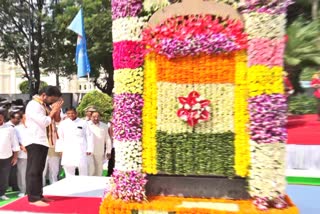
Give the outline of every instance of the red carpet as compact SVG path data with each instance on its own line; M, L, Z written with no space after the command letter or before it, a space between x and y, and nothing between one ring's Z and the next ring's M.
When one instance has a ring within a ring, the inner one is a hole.
M288 123L287 127L288 129L288 140L287 144L309 145L320 145L320 121L317 120L317 115L294 115L288 117Z
M26 196L0 208L0 211L8 210L9 211L23 211L39 213L48 213L81 214L99 214L99 207L101 202L101 198L73 197L51 196L47 197L54 200L50 205L46 207L38 207L29 204Z

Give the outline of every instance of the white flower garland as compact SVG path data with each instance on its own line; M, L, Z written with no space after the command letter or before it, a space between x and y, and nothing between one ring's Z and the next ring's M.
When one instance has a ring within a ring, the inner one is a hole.
M143 70L142 68L139 68L135 69L119 69L114 71L114 87L113 91L115 94L128 93L137 93L142 94L143 92L143 85L141 84L144 80L144 75Z
M170 5L170 2L167 0L144 0L143 4L144 10L149 12L151 11L155 11L166 6Z
M146 18L144 17L126 17L124 18L120 18L116 20L113 21L112 30L113 42L125 41L126 40L136 41L140 41L141 39L142 34L141 33L143 28L146 24Z
M114 141L115 153L116 158L115 163L115 167L117 170L124 171L133 171L131 170L137 171L141 171L142 169L142 155L141 157L142 149L142 143L138 141L132 142L126 141L128 142L119 141L115 140L117 141Z
M281 143L263 144L265 143L258 144L254 141L250 141L251 157L251 166L249 182L249 192L252 197L258 196L259 197L277 197L285 194L286 183L285 172L285 143Z
M285 14L275 15L265 13L261 13L254 12L250 13L247 13L243 14L245 21L246 34L247 33L248 33L248 37L249 39L256 38L271 38L269 39L277 38L282 39L285 34L286 16Z

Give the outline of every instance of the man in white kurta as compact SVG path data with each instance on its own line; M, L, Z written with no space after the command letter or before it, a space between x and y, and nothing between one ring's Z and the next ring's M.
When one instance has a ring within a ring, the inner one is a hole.
M102 176L103 172L103 161L106 159L110 159L112 146L110 137L108 131L108 125L100 121L100 115L98 111L92 113L91 117L91 121L89 122L89 126L91 131L93 135L94 150L93 153L93 159L94 160L89 163L89 175L94 176Z
M20 150L18 154L17 171L17 181L20 192L19 195L21 197L25 195L26 191L26 179L27 159L27 153L26 148L25 148L28 137L29 137L27 128L25 124L25 114L23 114L21 122L19 125L15 126L16 133L20 147Z
M64 169L66 177L74 176L77 167L79 171L79 175L88 176L88 156L92 154L93 150L93 142L92 135L90 131L86 121L77 117L77 113L75 108L71 107L66 110L68 118L61 122L58 129L59 141L56 146L56 152L62 152L62 157L61 164Z
M8 186L9 178L10 168L12 165L16 165L18 152L20 150L18 141L13 127L9 125L4 123L4 113L0 112L0 200L5 200L10 199L4 195Z

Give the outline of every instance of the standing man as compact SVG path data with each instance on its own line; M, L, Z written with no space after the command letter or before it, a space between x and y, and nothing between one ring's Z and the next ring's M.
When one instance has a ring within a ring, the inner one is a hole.
M2 200L6 200L10 199L5 195L6 190L8 186L9 178L10 168L12 165L16 165L18 152L20 149L17 138L15 133L14 128L7 124L4 124L4 118L5 116L3 112L0 112L0 199Z
M28 131L26 126L25 123L26 118L25 117L25 113L24 115L23 113L21 122L19 125L15 126L15 129L18 141L20 146L20 150L18 154L17 171L17 181L20 192L18 196L21 197L25 195L26 191L26 179L27 159L27 152L25 146L27 144L25 144L28 138Z
M94 106L89 106L84 109L85 111L85 118L83 118L87 121L91 121L91 117L93 112L97 111L96 107Z
M43 189L42 176L47 156L49 146L53 144L55 136L55 125L54 121L60 122L60 112L63 104L62 95L58 87L54 86L47 86L39 91L39 95L35 95L31 101L28 104L26 108L26 124L28 131L29 137L25 147L28 155L27 160L27 165L26 180L28 199L31 204L38 206L48 206L49 199L43 197Z
M103 162L106 158L110 160L112 146L110 137L108 131L108 125L100 121L100 113L96 111L92 113L91 120L89 124L90 129L93 135L94 150L93 153L93 161L89 163L89 175L94 176L102 176L103 170Z
M61 163L64 169L66 177L74 176L76 168L78 168L80 176L88 176L88 156L92 155L93 149L93 142L92 135L89 129L88 124L85 120L78 118L76 110L74 107L68 107L66 113L68 118L61 122L59 125L58 133L59 137L59 146L56 147L56 152L62 152L62 156Z
M12 165L10 170L9 185L10 186L12 187L12 191L20 191L19 188L17 178L17 163L16 165ZM11 125L9 126L15 127L20 124L21 119L21 115L20 112L11 112L10 115L10 120L5 124Z

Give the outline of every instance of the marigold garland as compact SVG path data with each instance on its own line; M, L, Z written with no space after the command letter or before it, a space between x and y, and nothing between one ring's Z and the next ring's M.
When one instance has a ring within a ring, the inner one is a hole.
M143 172L151 174L157 174L157 149L156 151L157 145L156 139L157 121L157 88L156 65L156 59L154 54L148 54L145 59L144 74L145 78L144 79L144 91L143 95L144 103L142 115L143 124L142 137L142 141L143 151L142 155L143 161Z
M223 210L211 210L198 208L186 209L188 208L177 207L183 202L202 202L225 203L236 203L240 209L239 213L248 214L246 213L255 214L297 214L300 212L296 206L295 207L289 197L285 198L288 204L289 204L289 208L281 210L275 209L271 209L266 211L262 211L255 208L252 204L252 200L239 200L217 199L188 198L178 197L170 197L158 196L149 198L148 202L144 203L126 203L119 200L113 200L111 196L107 196L103 202L100 207L100 214L132 214L132 210L146 211L146 210L169 211L173 211L177 214L235 214L235 212L230 212Z
M131 93L136 94L134 93L142 94L143 92L143 81L144 77L143 70L142 68L138 68L136 69L119 69L114 71L114 93L117 94L127 93Z
M235 96L234 107L234 122L235 142L234 140L235 148L235 162L234 166L236 174L242 177L246 177L248 175L248 171L250 164L250 157L249 134L247 127L249 122L248 105L247 99L249 95L248 93L247 70L247 63L246 65L247 56L245 52L241 51L242 52L237 52L236 57L236 64L235 87L235 92L234 98Z
M199 56L189 56L181 58L177 58L169 60L164 56L156 55L157 67L157 77L158 81L177 83L177 84L186 83L192 84L193 83L234 83L234 72L235 66L234 53L230 53L228 54L212 55L208 55L202 54Z
M248 82L249 96L252 97L257 96L263 94L283 94L284 90L282 75L283 77L283 68L277 66L269 68L268 66L260 65L256 65L248 68Z

